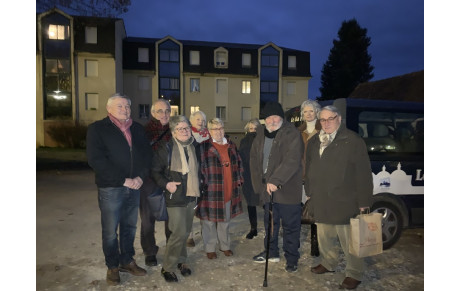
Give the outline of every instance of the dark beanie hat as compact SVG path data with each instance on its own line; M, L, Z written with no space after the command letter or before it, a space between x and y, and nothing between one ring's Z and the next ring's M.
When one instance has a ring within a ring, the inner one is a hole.
M264 119L268 117L273 115L277 115L284 119L284 112L282 107L280 103L271 101L269 102L267 102L262 110L261 117Z

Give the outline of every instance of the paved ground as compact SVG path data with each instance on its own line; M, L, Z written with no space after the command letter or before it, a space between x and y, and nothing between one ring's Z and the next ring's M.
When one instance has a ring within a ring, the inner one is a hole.
M233 257L226 257L220 254L217 260L208 260L205 255L200 234L199 220L195 219L193 228L197 245L193 248L189 248L189 263L193 271L192 276L185 278L179 275L180 282L175 284L167 284L160 274L161 266L147 268L148 276L138 277L122 274L120 286L108 287L105 281L106 269L102 252L100 218L93 172L84 168L76 170L55 170L37 171L36 182L36 290L149 290L153 289L172 290L336 290L343 279L344 262L340 264L334 273L322 275L314 275L308 270L317 263L309 254L310 246L307 225L302 225L301 248L301 256L298 273L290 274L284 271L285 261L282 255L280 263L270 263L268 271L268 288L262 288L265 265L252 262L251 257L263 249L262 211L259 211L259 235L253 240L244 239L250 225L246 213L234 219L231 225ZM377 256L366 258L368 268L364 280L357 290L424 290L424 229L411 229L404 231L399 242L392 248ZM157 223L157 237L160 248L158 259L162 262L165 243L163 223ZM144 263L139 234L140 218L135 243L136 254L135 258L140 266L144 267Z

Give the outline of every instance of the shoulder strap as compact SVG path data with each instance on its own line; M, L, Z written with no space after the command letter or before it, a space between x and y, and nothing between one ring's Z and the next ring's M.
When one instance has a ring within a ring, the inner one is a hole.
M168 132L169 128L163 132L156 140L150 142L150 146L153 146L156 142L160 141L167 132Z

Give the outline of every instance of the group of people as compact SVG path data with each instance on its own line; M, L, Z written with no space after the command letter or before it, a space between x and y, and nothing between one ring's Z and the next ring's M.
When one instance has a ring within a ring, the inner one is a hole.
M229 228L231 219L243 213L243 196L246 201L250 227L246 238L251 239L258 235L257 224L257 206L263 206L265 234L264 250L253 258L253 262L280 262L280 252L278 244L279 231L282 227L282 248L286 262L285 271L292 273L298 270L303 192L316 219L320 254L317 265L310 270L316 274L332 272L338 263L338 255L334 250L339 240L347 262L342 288L355 289L361 282L364 271L364 260L348 254L350 218L359 214L360 208L369 207L372 194L372 179L369 159L364 142L359 136L342 125L341 113L333 106L320 107L316 101L306 100L301 106L303 125L298 128L285 120L282 105L277 102L267 102L261 112L264 126L255 118L245 125L245 135L238 148L225 133L224 121L216 117L206 122L206 115L200 111L194 112L188 120L184 115L172 116L169 101L160 98L152 105L150 121L143 127L131 119L130 98L116 93L107 102L108 117L89 125L87 135L87 152L88 162L95 172L102 227L103 250L107 267L107 283L114 286L120 283L119 272L128 272L133 275L142 276L147 272L135 263L133 245L136 229L138 210L141 218L141 244L145 257L145 265L154 266L158 264L156 256L159 248L155 240L155 220L148 207L147 197L157 187L164 189L168 218L165 222L166 245L161 274L167 282L177 282L176 269L185 277L193 273L187 263L187 246L195 246L192 228L194 216L200 219L203 244L207 259L217 259L218 251L227 256L233 256Z

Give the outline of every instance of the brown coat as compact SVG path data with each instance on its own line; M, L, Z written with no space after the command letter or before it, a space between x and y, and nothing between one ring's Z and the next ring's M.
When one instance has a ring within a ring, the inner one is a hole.
M306 129L307 129L307 123L305 122L302 123L298 128L301 133L304 145L304 150L302 158L303 174L303 178L305 174L305 154L307 150L307 146L308 142L315 134L319 133L321 129L321 125L318 119L316 121L315 128L312 133L309 134Z

